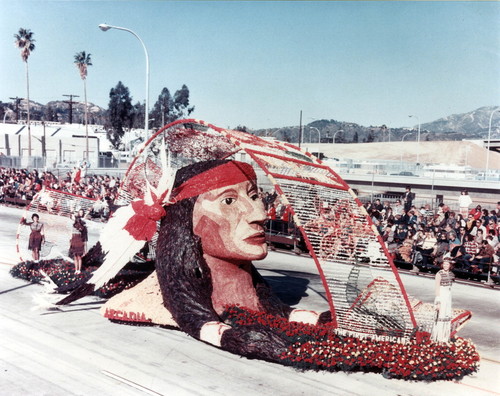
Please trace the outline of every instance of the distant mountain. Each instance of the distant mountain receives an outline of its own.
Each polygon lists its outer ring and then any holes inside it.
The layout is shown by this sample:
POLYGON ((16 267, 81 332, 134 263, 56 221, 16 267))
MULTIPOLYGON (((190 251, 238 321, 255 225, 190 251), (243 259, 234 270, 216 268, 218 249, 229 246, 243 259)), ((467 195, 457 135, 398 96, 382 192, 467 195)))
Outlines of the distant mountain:
MULTIPOLYGON (((469 138, 483 138, 487 136, 489 128, 489 121, 493 112, 492 123, 493 127, 499 123, 500 117, 500 106, 491 106, 489 107, 482 107, 470 112, 461 114, 454 114, 429 123, 422 124, 421 128, 437 134, 444 133, 458 133, 465 134, 469 138)), ((493 132, 498 135, 496 128, 493 132)))
MULTIPOLYGON (((318 142, 318 129, 323 143, 333 142, 334 136, 337 143, 354 143, 390 141, 402 140, 409 141, 417 141, 417 124, 412 128, 388 128, 384 126, 362 126, 352 122, 322 119, 303 126, 302 142, 318 142)), ((500 119, 500 106, 482 107, 468 113, 456 114, 427 123, 421 124, 421 141, 434 141, 472 139, 483 139, 487 138, 489 126, 489 120, 493 110, 492 126, 492 137, 500 138, 500 131, 498 127, 500 119)), ((58 121, 66 123, 70 123, 70 106, 69 101, 51 101, 44 105, 31 100, 30 115, 32 120, 58 121)), ((248 130, 249 132, 259 136, 273 136, 286 141, 295 143, 299 142, 299 125, 287 127, 255 130, 248 130)), ((107 110, 89 102, 89 124, 104 125, 107 110)), ((12 121, 16 120, 16 103, 14 101, 7 103, 0 102, 0 118, 12 121)), ((84 103, 80 101, 72 101, 72 123, 84 123, 84 103)), ((18 119, 26 119, 27 100, 22 99, 17 105, 18 119)), ((247 130, 244 126, 236 128, 247 130)))
MULTIPOLYGON (((69 101, 51 101, 44 105, 30 99, 30 119, 34 121, 40 120, 61 122, 66 123, 70 123, 70 114, 72 119, 72 123, 84 123, 85 103, 80 101, 72 101, 70 111, 70 105, 69 101)), ((0 102, 0 116, 12 121, 16 121, 16 110, 18 120, 26 119, 27 107, 27 100, 22 99, 17 102, 13 101, 9 103, 4 103, 0 102)), ((89 124, 104 125, 106 114, 106 109, 100 107, 89 102, 88 107, 89 124)))
MULTIPOLYGON (((350 122, 322 119, 303 126, 303 135, 302 142, 318 142, 318 129, 321 135, 321 142, 326 143, 333 142, 334 136, 336 143, 376 142, 401 140, 410 141, 417 141, 418 124, 411 128, 388 128, 384 125, 366 127, 350 122)), ((493 110, 492 125, 497 127, 500 122, 500 106, 490 106, 477 109, 468 113, 456 114, 428 123, 421 124, 421 141, 452 141, 466 139, 483 139, 487 138, 489 127, 489 120, 493 110)), ((258 136, 273 136, 289 142, 298 142, 299 126, 250 131, 258 136)), ((500 130, 496 127, 492 127, 491 136, 500 139, 500 130)))

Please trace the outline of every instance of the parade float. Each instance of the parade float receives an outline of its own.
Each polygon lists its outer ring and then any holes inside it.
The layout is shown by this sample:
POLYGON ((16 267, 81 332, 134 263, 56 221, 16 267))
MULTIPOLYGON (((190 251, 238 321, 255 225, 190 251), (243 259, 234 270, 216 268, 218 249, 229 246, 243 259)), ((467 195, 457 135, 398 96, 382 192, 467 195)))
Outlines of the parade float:
MULTIPOLYGON (((451 322, 451 338, 446 342, 434 342, 429 338, 436 318, 434 306, 409 296, 380 235, 354 192, 339 175, 312 155, 291 144, 266 140, 244 132, 219 128, 196 119, 174 121, 152 136, 132 162, 122 182, 116 210, 99 237, 99 241, 83 259, 87 270, 75 277, 66 259, 42 260, 38 263, 24 261, 13 269, 12 274, 32 280, 49 279, 57 284, 57 291, 68 294, 56 303, 61 307, 93 292, 108 299, 101 312, 109 319, 120 323, 154 325, 180 329, 195 338, 242 356, 266 360, 307 370, 379 372, 388 378, 415 380, 459 379, 478 370, 479 356, 472 343, 457 336, 457 332, 472 315, 469 311, 454 308, 451 322), (229 187, 254 184, 259 175, 268 178, 284 204, 290 206, 295 225, 301 232, 324 288, 327 305, 323 312, 294 309, 280 302, 250 261, 264 258, 265 254, 252 253, 263 243, 258 225, 246 258, 233 249, 234 257, 222 252, 228 247, 222 241, 208 242, 214 236, 197 229, 200 207, 209 206, 212 192, 229 187), (239 263, 237 272, 222 264, 220 277, 208 255, 228 263, 239 263), (154 265, 141 269, 136 256, 140 251, 147 252, 154 265), (238 290, 228 293, 233 278, 238 290)), ((51 191, 61 201, 68 200, 59 213, 70 213, 74 197, 51 191)), ((27 212, 43 212, 43 195, 35 198, 27 212)), ((206 227, 216 227, 227 219, 220 217, 219 222, 207 223, 206 227)), ((253 189, 247 208, 253 207, 253 189)))

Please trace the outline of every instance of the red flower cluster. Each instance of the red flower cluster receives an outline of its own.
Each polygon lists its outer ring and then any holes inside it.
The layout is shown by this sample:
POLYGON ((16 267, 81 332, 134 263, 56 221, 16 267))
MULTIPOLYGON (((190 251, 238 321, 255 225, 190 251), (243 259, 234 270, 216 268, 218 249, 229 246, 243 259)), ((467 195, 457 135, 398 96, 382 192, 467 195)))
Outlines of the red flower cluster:
POLYGON ((369 372, 381 372, 386 378, 399 378, 409 380, 455 380, 477 371, 479 363, 479 356, 472 342, 459 338, 454 339, 447 343, 435 343, 429 339, 419 342, 414 338, 405 343, 394 342, 338 335, 332 325, 312 325, 294 322, 260 312, 254 312, 235 306, 227 307, 227 319, 233 327, 254 324, 258 324, 270 327, 290 340, 289 351, 282 356, 283 362, 301 369, 305 369, 352 372, 356 371, 369 372))

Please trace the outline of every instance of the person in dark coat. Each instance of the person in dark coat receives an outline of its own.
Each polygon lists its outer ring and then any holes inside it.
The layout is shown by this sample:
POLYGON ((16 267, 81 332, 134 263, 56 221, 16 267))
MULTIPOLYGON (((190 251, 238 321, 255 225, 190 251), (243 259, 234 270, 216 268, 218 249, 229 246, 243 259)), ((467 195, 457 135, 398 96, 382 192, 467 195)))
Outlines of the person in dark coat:
POLYGON ((88 234, 86 224, 83 219, 84 215, 84 211, 80 209, 74 219, 72 230, 72 237, 70 242, 69 255, 71 257, 74 259, 75 271, 77 274, 81 272, 82 264, 82 258, 85 254, 86 250, 86 243, 88 239, 88 234))
POLYGON ((413 203, 414 198, 415 200, 415 193, 411 192, 411 188, 410 186, 406 186, 406 190, 403 196, 404 207, 404 211, 407 212, 411 210, 413 203))

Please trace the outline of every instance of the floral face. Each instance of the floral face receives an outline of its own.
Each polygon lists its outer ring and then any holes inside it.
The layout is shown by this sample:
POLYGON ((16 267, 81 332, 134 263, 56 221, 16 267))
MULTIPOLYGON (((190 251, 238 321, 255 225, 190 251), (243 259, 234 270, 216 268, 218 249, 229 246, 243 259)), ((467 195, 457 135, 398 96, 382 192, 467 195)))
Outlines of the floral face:
POLYGON ((266 218, 263 202, 259 197, 256 183, 248 180, 234 185, 213 190, 200 195, 195 204, 193 214, 193 232, 201 238, 204 254, 210 256, 231 261, 247 261, 263 259, 267 254, 267 246, 265 238, 264 225, 266 218))

